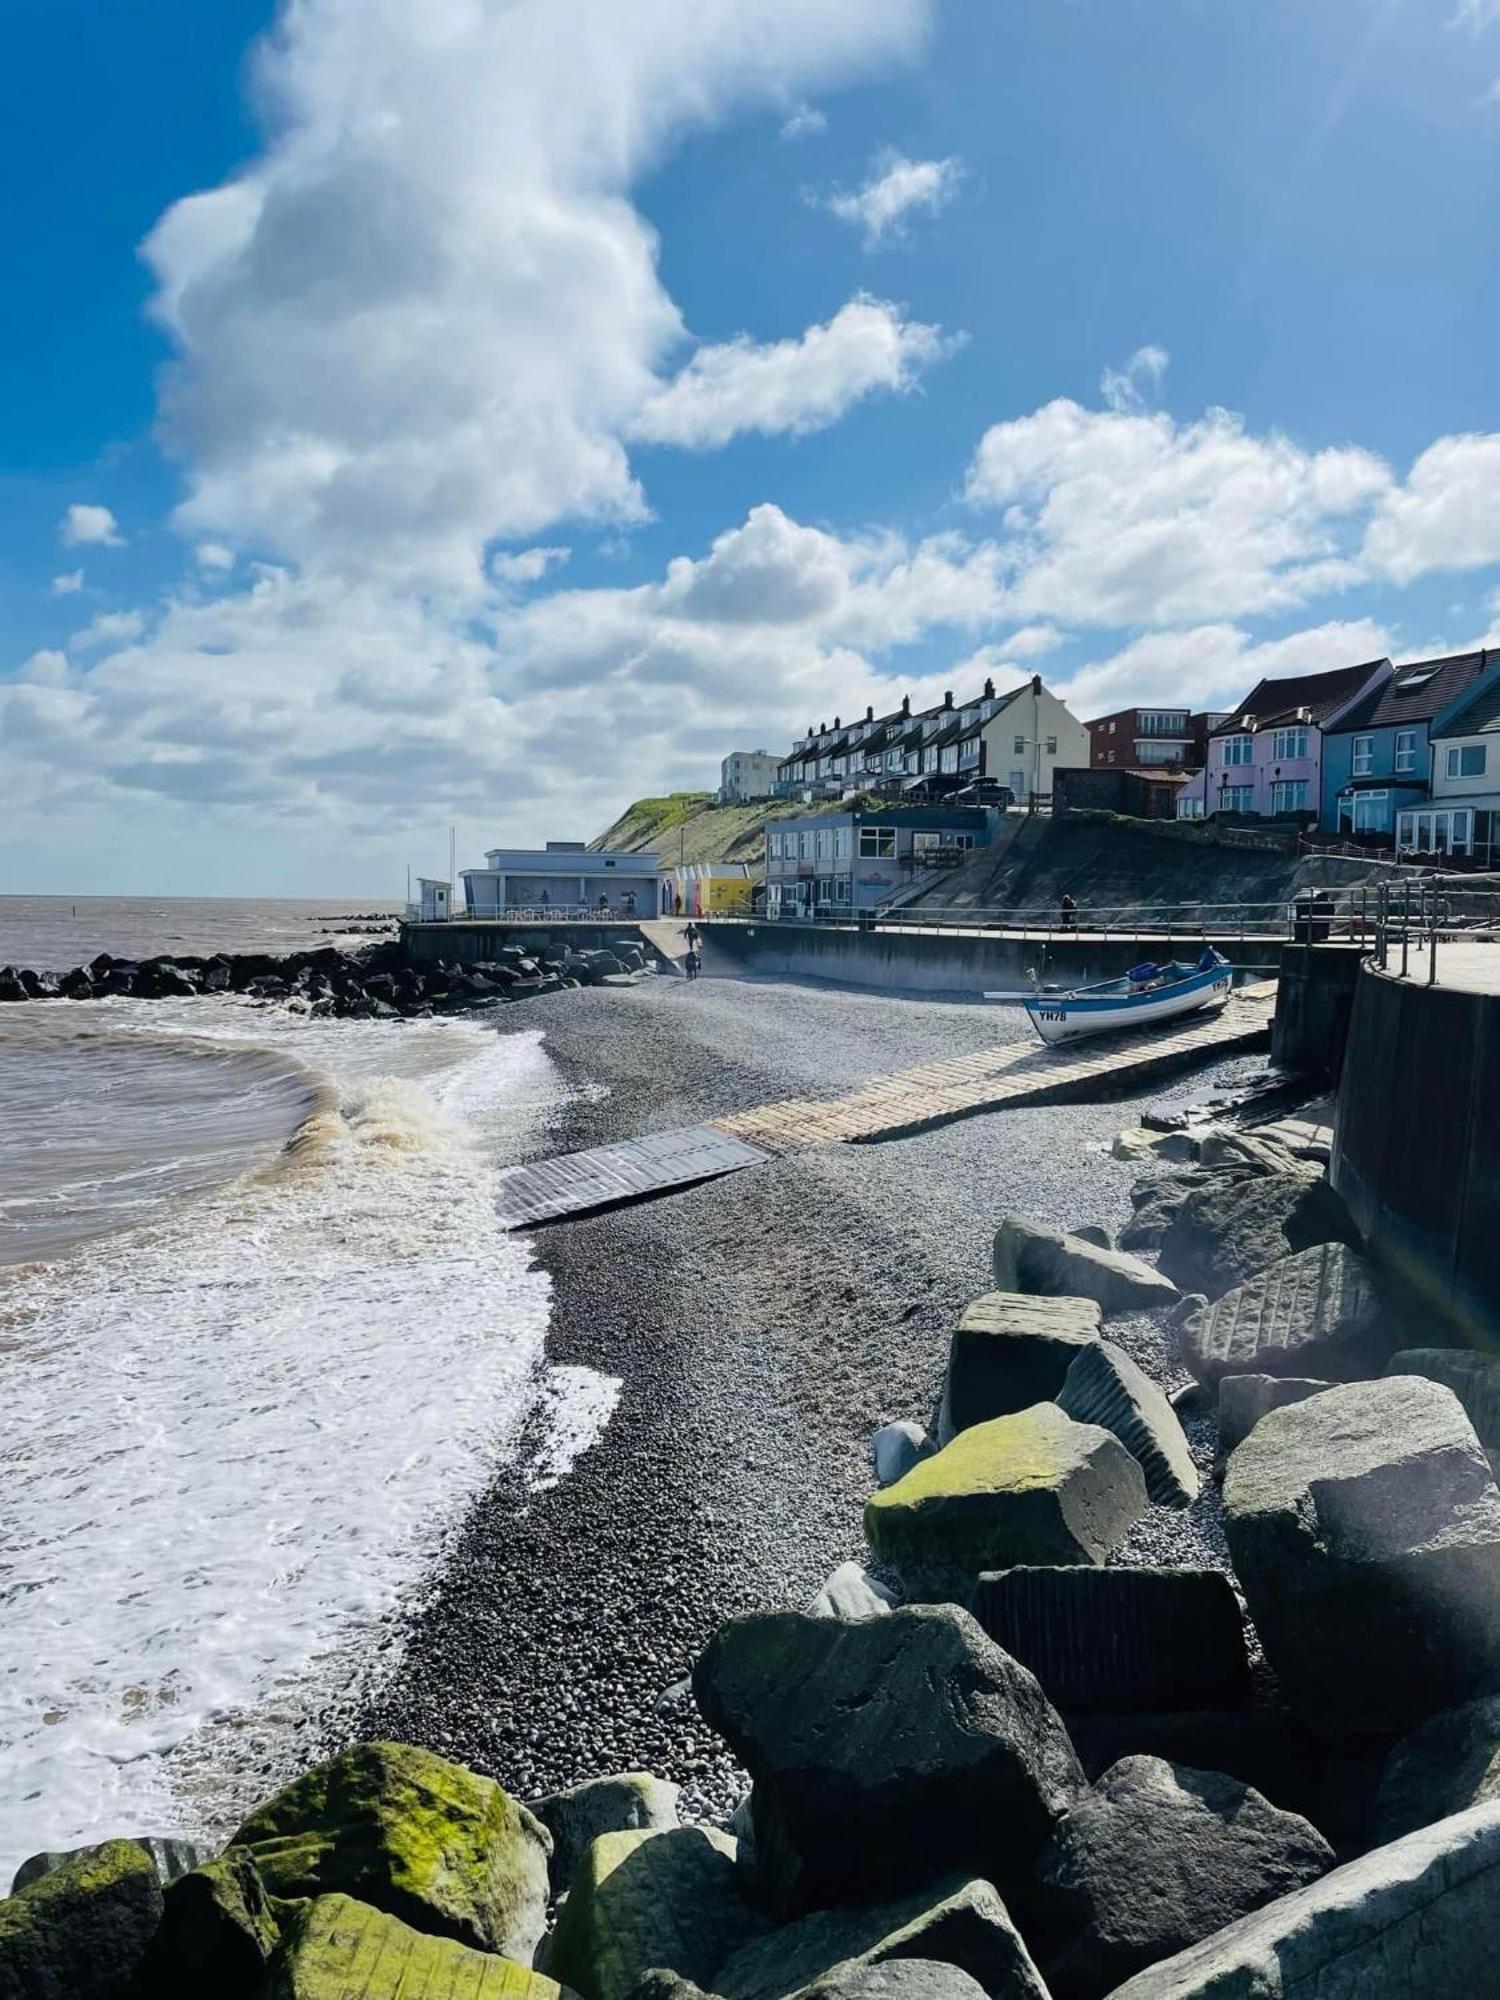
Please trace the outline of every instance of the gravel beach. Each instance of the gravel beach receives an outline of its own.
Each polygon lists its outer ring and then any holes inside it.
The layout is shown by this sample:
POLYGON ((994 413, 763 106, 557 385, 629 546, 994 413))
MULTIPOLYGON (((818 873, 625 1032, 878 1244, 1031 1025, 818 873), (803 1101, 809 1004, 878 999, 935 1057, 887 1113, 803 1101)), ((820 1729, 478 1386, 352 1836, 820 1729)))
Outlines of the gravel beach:
MULTIPOLYGON (((405 1633, 400 1665, 354 1720, 359 1733, 418 1742, 493 1774, 524 1797, 611 1770, 647 1767, 686 1786, 685 1809, 718 1818, 731 1807, 744 1782, 680 1685, 714 1626, 749 1607, 802 1604, 839 1560, 860 1552, 869 1431, 889 1418, 930 1412, 955 1316, 989 1281, 990 1239, 1010 1210, 1059 1226, 1122 1225, 1138 1167, 1109 1157, 1111 1137, 1161 1088, 1101 1103, 998 1111, 908 1139, 808 1151, 688 1192, 538 1231, 534 1244, 556 1290, 548 1359, 621 1377, 620 1403, 605 1435, 551 1491, 528 1492, 518 1471, 502 1476, 473 1511, 405 1633)), ((658 978, 629 989, 587 989, 539 999, 501 1023, 545 1033, 547 1050, 579 1093, 537 1138, 537 1157, 666 1129, 788 1095, 835 1093, 886 1072, 1030 1033, 1020 1012, 772 982, 658 978)), ((1185 1516, 1154 1509, 1121 1555, 1137 1561, 1221 1560, 1212 1491, 1185 1516)), ((1146 1316, 1109 1329, 1162 1378, 1175 1383, 1159 1328, 1146 1316)), ((1175 1094, 1196 1100, 1263 1067, 1241 1056, 1182 1079, 1175 1094)), ((1206 1463, 1212 1437, 1193 1438, 1206 1463)))

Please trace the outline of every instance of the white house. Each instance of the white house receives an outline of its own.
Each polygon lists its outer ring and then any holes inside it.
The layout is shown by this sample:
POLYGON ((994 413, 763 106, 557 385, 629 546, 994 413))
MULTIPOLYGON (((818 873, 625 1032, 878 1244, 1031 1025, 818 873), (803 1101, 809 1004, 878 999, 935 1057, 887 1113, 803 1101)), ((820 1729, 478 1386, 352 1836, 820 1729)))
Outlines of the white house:
POLYGON ((1431 760, 1430 801, 1397 812, 1396 842, 1397 852, 1454 855, 1491 863, 1500 855, 1500 666, 1498 662, 1434 720, 1429 729, 1431 760))
POLYGON ((733 752, 721 761, 721 781, 718 794, 719 803, 736 803, 770 798, 774 793, 780 760, 763 750, 733 752))
POLYGON ((474 919, 509 914, 589 913, 616 918, 652 918, 659 914, 661 899, 659 862, 655 853, 591 851, 584 842, 548 842, 544 850, 500 849, 486 851, 485 868, 462 870, 467 915, 474 919))

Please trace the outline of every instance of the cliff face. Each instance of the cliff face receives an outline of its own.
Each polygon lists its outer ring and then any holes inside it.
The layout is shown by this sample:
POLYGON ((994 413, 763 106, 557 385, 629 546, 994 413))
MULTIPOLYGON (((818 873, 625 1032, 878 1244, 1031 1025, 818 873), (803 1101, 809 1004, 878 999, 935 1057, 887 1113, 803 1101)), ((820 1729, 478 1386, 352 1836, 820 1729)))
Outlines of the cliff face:
POLYGON ((717 805, 710 793, 685 792, 635 801, 614 824, 589 844, 594 851, 655 852, 664 868, 687 862, 722 860, 758 863, 764 858, 764 828, 773 821, 809 810, 795 801, 771 800, 739 805, 717 805))

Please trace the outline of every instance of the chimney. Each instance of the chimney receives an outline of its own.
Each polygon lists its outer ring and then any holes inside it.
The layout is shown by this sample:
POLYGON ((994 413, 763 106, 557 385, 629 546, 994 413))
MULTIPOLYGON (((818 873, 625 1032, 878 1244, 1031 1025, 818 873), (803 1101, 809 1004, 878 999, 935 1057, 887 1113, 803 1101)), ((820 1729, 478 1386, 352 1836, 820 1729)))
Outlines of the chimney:
POLYGON ((867 705, 865 720, 868 722, 874 720, 874 713, 873 704, 867 705))
POLYGON ((841 726, 841 718, 836 714, 834 718, 833 725, 834 730, 837 731, 841 726))
POLYGON ((954 702, 954 698, 953 691, 949 690, 944 693, 944 705, 945 709, 952 709, 954 702))
POLYGON ((901 708, 901 713, 903 717, 909 717, 911 713, 911 699, 909 695, 903 697, 901 708))
POLYGON ((987 678, 984 684, 983 694, 986 699, 993 698, 995 693, 995 688, 993 678, 987 678))
POLYGON ((1042 691, 1042 682, 1040 674, 1033 674, 1031 684, 1032 692, 1034 697, 1039 696, 1042 691))

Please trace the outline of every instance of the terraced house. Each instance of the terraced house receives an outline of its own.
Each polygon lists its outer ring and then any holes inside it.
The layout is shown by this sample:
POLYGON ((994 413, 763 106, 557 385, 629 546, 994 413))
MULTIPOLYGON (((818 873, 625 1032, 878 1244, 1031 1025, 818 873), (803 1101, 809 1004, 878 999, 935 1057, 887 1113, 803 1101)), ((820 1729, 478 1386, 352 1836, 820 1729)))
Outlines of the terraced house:
POLYGON ((1232 815, 1317 819, 1320 809, 1325 735, 1353 705, 1381 687, 1393 674, 1391 662, 1384 659, 1313 675, 1262 680, 1232 715, 1209 736, 1207 771, 1187 789, 1178 806, 1179 816, 1232 815))
MULTIPOLYGON (((1321 824, 1328 830, 1364 841, 1397 843, 1398 823, 1424 806, 1436 788, 1431 742, 1434 722, 1470 693, 1497 656, 1480 650, 1399 666, 1323 729, 1321 824)), ((1445 851, 1452 838, 1451 818, 1441 826, 1442 850, 1436 844, 1437 825, 1428 818, 1424 851, 1445 851)), ((1417 848, 1423 828, 1413 819, 1407 845, 1417 848)), ((1499 770, 1492 775, 1491 789, 1500 784, 1499 770)))
POLYGON ((1480 669, 1467 688, 1435 715, 1429 729, 1432 774, 1429 798, 1417 806, 1404 806, 1397 814, 1396 846, 1401 852, 1457 859, 1488 868, 1500 865, 1500 658, 1493 649, 1478 655, 1480 669))
POLYGON ((871 707, 859 721, 811 727, 781 764, 777 790, 835 798, 849 791, 874 791, 886 796, 948 797, 974 786, 1007 789, 1020 804, 1050 799, 1056 769, 1089 764, 1089 733, 1060 700, 1036 676, 1001 695, 989 679, 978 698, 958 705, 951 690, 937 706, 913 714, 909 696, 899 710, 877 719, 871 707))

